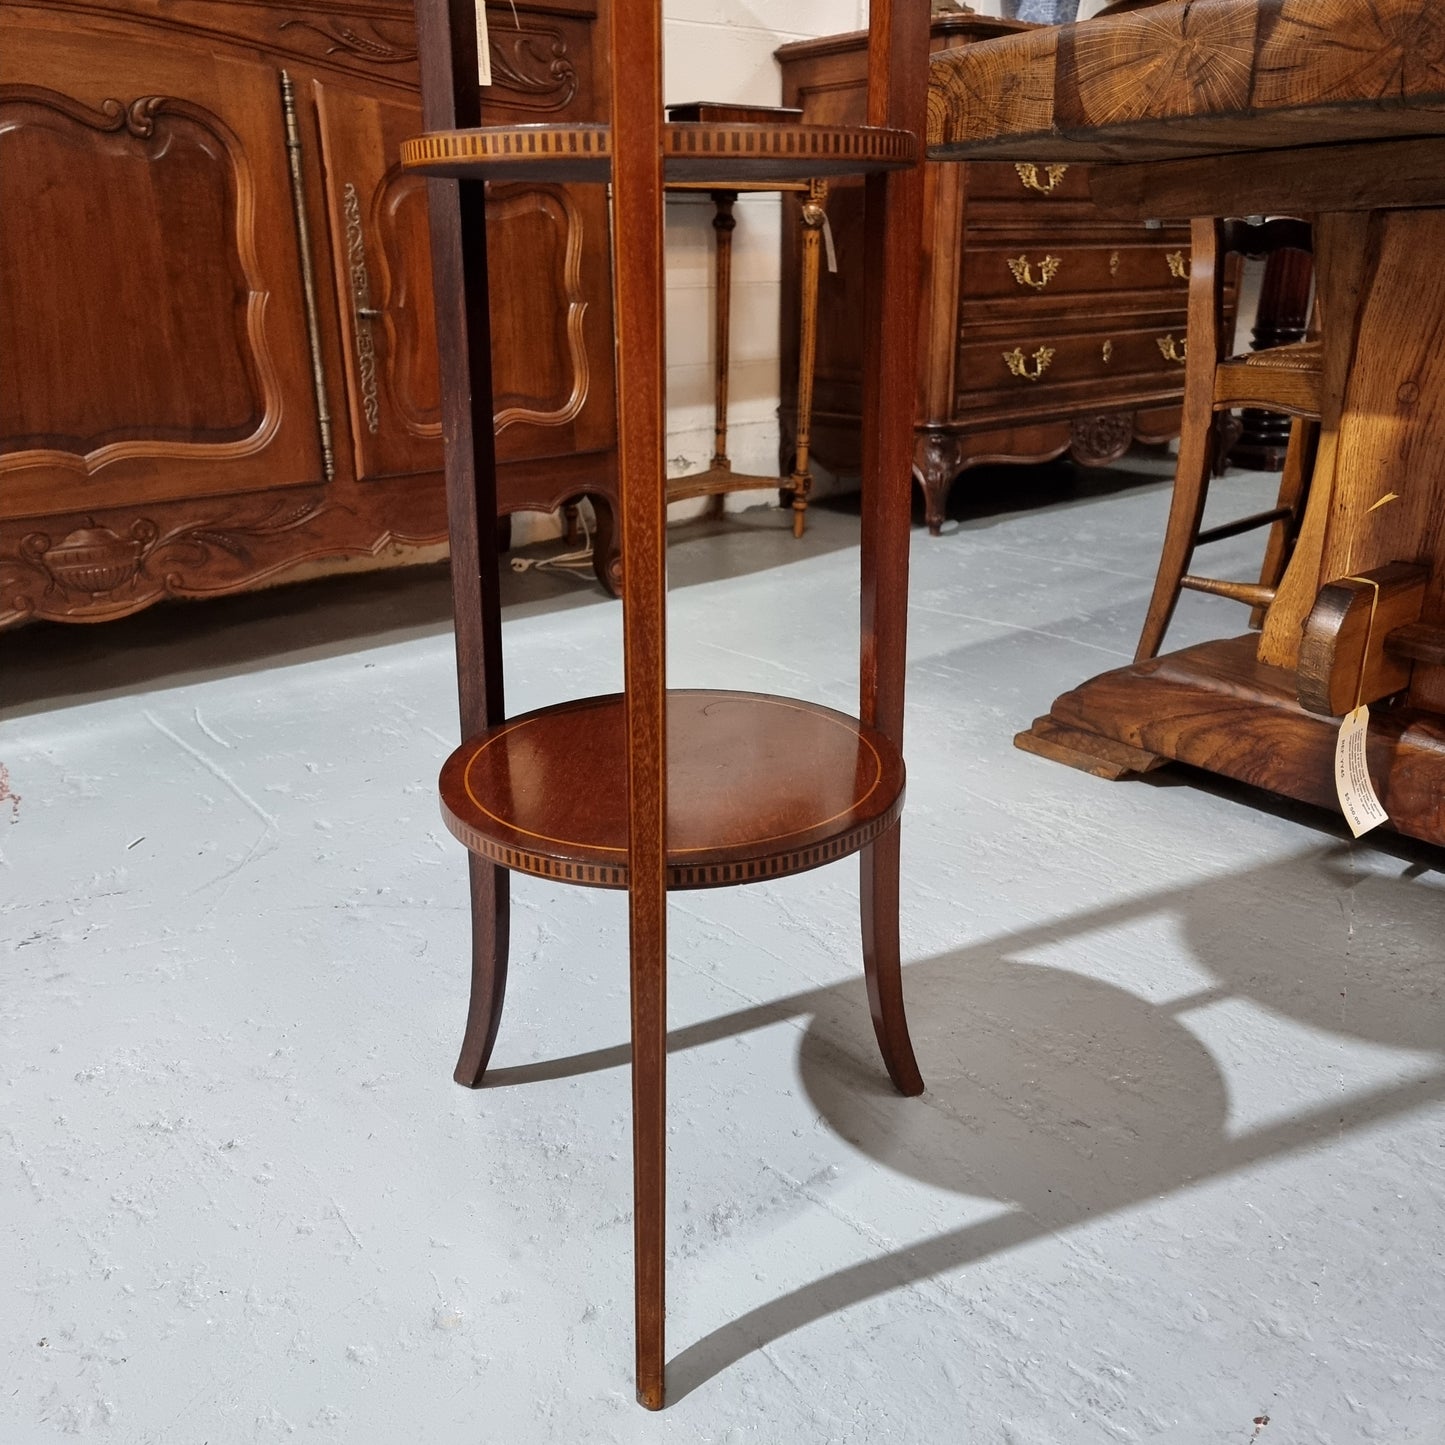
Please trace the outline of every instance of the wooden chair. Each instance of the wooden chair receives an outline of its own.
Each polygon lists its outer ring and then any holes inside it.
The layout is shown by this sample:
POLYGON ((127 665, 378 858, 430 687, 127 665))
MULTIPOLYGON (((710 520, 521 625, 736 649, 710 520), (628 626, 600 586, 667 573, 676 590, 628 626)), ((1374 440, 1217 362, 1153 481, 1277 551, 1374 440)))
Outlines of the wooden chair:
POLYGON ((417 11, 425 135, 403 146, 403 165, 428 177, 463 738, 440 777, 443 819, 471 853, 473 995, 456 1080, 481 1084, 496 1036, 506 979, 509 870, 574 884, 627 889, 630 919, 637 1393, 643 1405, 659 1409, 664 1399, 664 1256, 666 891, 785 876, 858 851, 861 857, 863 963, 875 1031, 890 1078, 905 1095, 923 1090, 903 1010, 898 931, 903 695, 915 352, 922 218, 921 134, 926 96, 928 8, 914 0, 872 0, 868 126, 663 124, 660 0, 609 5, 610 125, 587 113, 552 124, 481 125, 477 6, 473 0, 419 0, 417 11), (866 182, 868 299, 859 327, 866 340, 859 717, 796 700, 726 692, 668 692, 665 686, 664 324, 663 195, 665 181, 802 180, 857 175, 866 182), (485 181, 612 183, 623 554, 624 694, 573 701, 509 719, 504 710, 497 567, 484 186, 485 181))
POLYGON ((1233 220, 1204 219, 1192 222, 1187 358, 1178 465, 1156 580, 1135 655, 1136 663, 1157 655, 1183 588, 1219 595, 1249 604, 1256 627, 1275 592, 1299 530, 1317 438, 1320 411, 1321 347, 1315 339, 1230 357, 1232 337, 1226 334, 1224 300, 1227 257, 1232 253, 1256 257, 1287 249, 1310 250, 1310 226, 1304 221, 1281 218, 1255 224, 1233 220), (1219 448, 1216 415, 1243 406, 1295 416, 1275 508, 1204 529, 1202 519, 1219 448), (1270 529, 1258 583, 1218 580, 1188 572, 1198 547, 1265 527, 1270 529))

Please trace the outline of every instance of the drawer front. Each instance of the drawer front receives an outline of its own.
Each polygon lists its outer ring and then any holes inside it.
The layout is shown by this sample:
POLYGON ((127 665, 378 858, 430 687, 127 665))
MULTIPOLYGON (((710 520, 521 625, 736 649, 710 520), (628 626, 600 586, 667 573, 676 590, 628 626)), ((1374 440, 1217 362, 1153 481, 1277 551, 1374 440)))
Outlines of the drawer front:
POLYGON ((1155 308, 1184 307, 1188 284, 1189 247, 1186 235, 1182 244, 1159 238, 1159 233, 1144 233, 1128 243, 1103 245, 1080 241, 1061 228, 1050 239, 1048 231, 1040 228, 1010 236, 970 231, 965 242, 961 288, 961 301, 1055 302, 1105 294, 1146 293, 1155 308))
POLYGON ((979 161, 967 163, 966 180, 970 203, 1004 202, 1043 207, 1052 202, 1091 200, 1087 168, 1076 164, 979 161))
POLYGON ((1122 397, 1136 397, 1142 390, 1179 391, 1183 385, 1185 348, 1183 311, 1139 317, 1101 317, 1097 326, 1082 330, 1076 320, 1063 335, 1046 324, 1035 327, 975 326, 963 339, 957 352, 956 405, 961 412, 994 405, 1029 408, 1066 397, 1095 396, 1107 401, 1110 391, 1122 397))

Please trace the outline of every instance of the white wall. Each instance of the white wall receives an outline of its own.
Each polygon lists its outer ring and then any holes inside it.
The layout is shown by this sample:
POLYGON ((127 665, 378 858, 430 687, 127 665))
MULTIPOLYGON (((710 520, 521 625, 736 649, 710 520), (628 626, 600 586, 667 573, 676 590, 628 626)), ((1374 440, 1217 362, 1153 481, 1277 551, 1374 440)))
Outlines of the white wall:
MULTIPOLYGON (((773 106, 781 102, 781 74, 772 52, 786 41, 856 30, 867 26, 868 0, 664 0, 667 103, 721 99, 773 106)), ((728 450, 735 470, 769 475, 778 467, 780 235, 781 204, 775 195, 741 196, 735 214, 728 450)), ((668 475, 677 476, 705 468, 712 453, 714 397, 712 204, 705 195, 672 198, 668 204, 668 475)), ((1024 4, 1054 5, 1055 0, 975 0, 974 10, 994 16, 1024 4)), ((727 505, 734 510, 777 500, 770 492, 733 493, 727 505)), ((675 504, 673 518, 697 514, 704 502, 675 504)), ((1106 0, 1082 0, 1081 13, 1090 14, 1106 0)), ((817 494, 828 491, 828 478, 819 477, 817 494)))
MULTIPOLYGON (((858 29, 866 23, 867 0, 665 0, 666 102, 727 101, 777 106, 781 98, 781 74, 772 52, 783 42, 858 29)), ((780 201, 774 194, 740 196, 734 213, 728 451, 735 470, 771 475, 778 467, 780 235, 780 201)), ((713 207, 707 195, 674 197, 668 201, 668 475, 676 476, 705 468, 713 450, 714 378, 713 319, 713 207)), ((776 494, 758 491, 730 496, 733 509, 776 501, 776 494)), ((704 502, 676 504, 674 518, 697 513, 704 502)))

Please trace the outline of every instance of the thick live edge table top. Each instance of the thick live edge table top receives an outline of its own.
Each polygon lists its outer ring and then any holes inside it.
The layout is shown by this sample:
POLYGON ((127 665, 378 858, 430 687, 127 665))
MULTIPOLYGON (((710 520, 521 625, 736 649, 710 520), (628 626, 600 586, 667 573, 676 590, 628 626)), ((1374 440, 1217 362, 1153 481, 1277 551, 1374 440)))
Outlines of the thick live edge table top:
POLYGON ((1438 0, 1175 0, 1138 11, 1034 30, 939 53, 932 60, 927 140, 931 159, 993 158, 1127 162, 1445 134, 1445 9, 1438 0))

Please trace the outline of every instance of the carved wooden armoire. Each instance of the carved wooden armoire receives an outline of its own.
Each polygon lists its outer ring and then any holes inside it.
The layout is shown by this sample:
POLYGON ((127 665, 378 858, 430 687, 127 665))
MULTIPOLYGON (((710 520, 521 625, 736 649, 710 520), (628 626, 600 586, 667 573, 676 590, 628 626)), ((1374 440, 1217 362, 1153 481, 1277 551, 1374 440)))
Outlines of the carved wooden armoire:
MULTIPOLYGON (((1077 461, 1098 465, 1119 459, 1133 441, 1162 442, 1177 434, 1184 375, 1189 226, 1182 222, 1154 226, 1108 220, 1091 203, 1087 169, 1078 165, 974 162, 925 167, 924 294, 915 425, 915 474, 923 488, 929 530, 938 532, 951 485, 964 470, 985 461, 1042 461, 1069 451, 1077 461)), ((862 287, 861 190, 840 183, 831 190, 827 209, 836 240, 838 271, 820 279, 811 444, 814 456, 834 472, 857 472, 862 342, 857 321, 862 287)), ((864 36, 860 32, 781 46, 784 105, 800 107, 809 123, 855 123, 863 117, 864 36)), ((960 13, 934 16, 931 43, 935 51, 1034 28, 1024 22, 960 13)), ((782 417, 791 416, 797 337, 784 332, 782 417)), ((794 316, 798 267, 785 244, 783 316, 794 316)))
MULTIPOLYGON (((400 140, 421 130, 412 8, 395 2, 260 4, 215 0, 52 0, 46 4, 0 3, 0 624, 36 617, 89 622, 122 616, 162 598, 234 592, 346 559, 435 555, 446 538, 440 411, 424 182, 399 168, 400 140)), ((491 192, 492 292, 509 298, 495 337, 500 511, 552 510, 578 495, 593 496, 599 520, 599 572, 615 585, 615 412, 607 204, 598 190, 527 182, 491 192)), ((517 1, 516 18, 493 26, 491 108, 500 121, 592 121, 606 113, 606 62, 593 48, 596 0, 517 1)))

